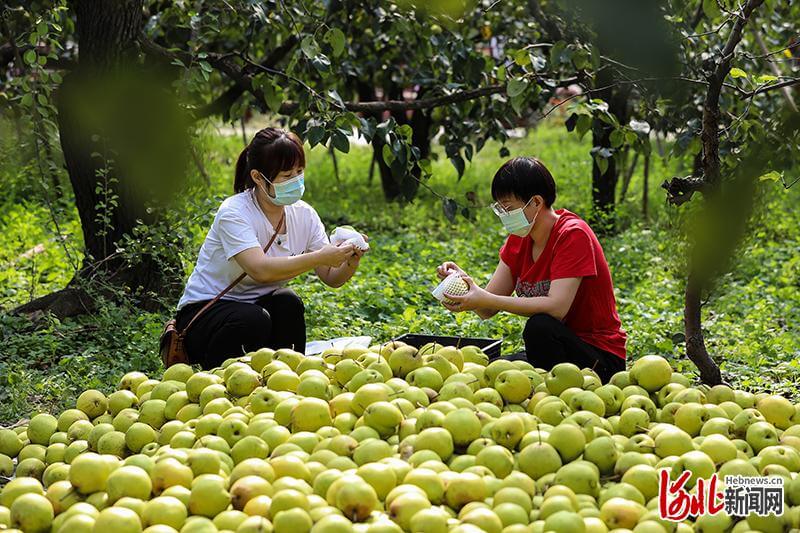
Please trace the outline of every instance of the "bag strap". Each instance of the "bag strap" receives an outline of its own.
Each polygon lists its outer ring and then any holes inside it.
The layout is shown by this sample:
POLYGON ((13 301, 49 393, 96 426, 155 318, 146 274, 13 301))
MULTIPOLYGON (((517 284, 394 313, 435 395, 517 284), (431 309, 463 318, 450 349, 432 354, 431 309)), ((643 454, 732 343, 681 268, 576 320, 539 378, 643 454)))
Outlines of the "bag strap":
MULTIPOLYGON (((202 307, 192 318, 185 328, 179 332, 179 336, 183 337, 189 329, 201 315, 205 313, 209 308, 217 302, 227 293, 243 280, 248 274, 243 273, 239 276, 216 296, 202 307)), ((283 228, 285 220, 285 213, 283 213, 278 223, 276 230, 264 248, 264 253, 266 253, 272 245, 283 228)))

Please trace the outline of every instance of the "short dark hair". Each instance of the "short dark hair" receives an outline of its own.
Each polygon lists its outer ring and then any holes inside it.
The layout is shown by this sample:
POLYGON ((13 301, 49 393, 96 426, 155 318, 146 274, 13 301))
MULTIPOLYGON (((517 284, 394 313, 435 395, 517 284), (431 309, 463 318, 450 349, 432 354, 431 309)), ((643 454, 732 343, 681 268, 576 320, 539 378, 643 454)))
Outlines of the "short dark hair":
POLYGON ((553 176, 543 163, 534 157, 516 157, 503 164, 494 176, 491 187, 492 196, 495 201, 511 196, 515 197, 522 201, 527 201, 536 195, 541 195, 548 208, 556 201, 556 186, 553 176))

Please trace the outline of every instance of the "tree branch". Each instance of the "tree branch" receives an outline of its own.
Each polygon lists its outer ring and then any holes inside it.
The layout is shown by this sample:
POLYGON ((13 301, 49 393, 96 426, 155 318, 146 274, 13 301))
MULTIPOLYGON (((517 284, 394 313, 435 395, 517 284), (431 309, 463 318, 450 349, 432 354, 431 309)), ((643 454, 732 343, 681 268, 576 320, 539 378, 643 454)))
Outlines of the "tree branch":
POLYGON ((540 5, 539 0, 529 0, 528 5, 532 15, 534 18, 546 33, 549 38, 554 41, 559 41, 564 39, 564 35, 561 29, 555 21, 544 13, 540 5))
POLYGON ((717 34, 735 18, 734 16, 727 17, 719 26, 715 29, 704 32, 687 35, 685 39, 692 39, 712 35, 717 34))
MULTIPOLYGON (((55 59, 48 57, 45 67, 63 70, 73 70, 77 65, 75 59, 69 54, 60 56, 55 59)), ((14 47, 7 43, 0 45, 0 66, 4 66, 14 60, 14 47)), ((38 55, 47 56, 50 50, 46 46, 25 44, 16 48, 23 54, 30 49, 35 49, 38 55)), ((20 68, 25 68, 23 64, 20 68)))
MULTIPOLYGON (((140 34, 137 40, 143 52, 168 64, 177 59, 186 65, 190 65, 200 60, 189 52, 176 48, 172 48, 168 49, 156 43, 143 34, 140 34)), ((245 90, 250 90, 250 85, 249 80, 243 75, 233 59, 237 54, 233 53, 219 54, 208 53, 204 58, 210 64, 233 80, 245 90)))
MULTIPOLYGON (((401 111, 427 109, 470 100, 505 92, 505 85, 498 84, 474 89, 458 91, 450 94, 410 101, 400 100, 361 102, 344 102, 344 108, 349 111, 360 112, 401 111)), ((249 91, 261 102, 266 103, 263 94, 258 90, 254 90, 249 76, 236 66, 232 59, 237 54, 208 54, 205 59, 213 66, 236 82, 238 86, 244 86, 244 90, 249 91)), ((138 40, 144 52, 168 62, 178 58, 185 64, 193 64, 197 59, 187 51, 164 48, 143 35, 138 40)), ((299 108, 299 102, 287 101, 282 104, 279 113, 284 114, 291 114, 299 108)), ((248 66, 258 69, 269 70, 274 74, 274 70, 262 66, 257 63, 249 62, 248 66)))
MULTIPOLYGON (((198 119, 206 118, 213 115, 223 114, 226 121, 228 119, 227 115, 230 108, 246 91, 238 82, 229 88, 214 100, 205 106, 199 109, 195 113, 195 117, 198 119)), ((274 68, 294 47, 297 43, 297 38, 291 35, 283 44, 271 52, 259 65, 269 68, 274 68)), ((247 64, 242 71, 242 77, 251 77, 256 69, 247 64)))
POLYGON ((694 15, 691 22, 690 21, 690 26, 693 31, 695 30, 702 20, 704 16, 703 5, 703 0, 698 0, 698 5, 694 15))
POLYGON ((670 204, 679 206, 689 201, 695 192, 699 192, 704 193, 708 186, 705 180, 701 177, 679 177, 675 176, 670 180, 666 180, 662 183, 661 187, 665 189, 667 193, 667 199, 670 204))
POLYGON ((719 100, 724 80, 730 71, 732 59, 736 47, 742 39, 743 30, 754 10, 763 4, 764 0, 748 0, 742 9, 733 26, 714 70, 708 77, 709 85, 704 102, 702 122, 701 141, 703 148, 704 180, 712 186, 717 183, 720 173, 719 144, 719 131, 720 113, 719 100))
MULTIPOLYGON (((446 95, 409 101, 401 100, 374 101, 368 102, 345 102, 344 106, 348 111, 361 112, 399 111, 428 109, 475 99, 494 94, 505 93, 505 85, 492 85, 475 89, 459 91, 446 95)), ((291 114, 296 110, 299 104, 295 102, 284 102, 279 112, 283 114, 291 114)))
MULTIPOLYGON (((785 89, 792 86, 800 84, 800 78, 791 78, 778 83, 747 92, 741 96, 742 100, 754 96, 779 89, 785 89)), ((798 111, 796 105, 792 105, 793 111, 798 111)), ((787 95, 791 98, 791 94, 787 95)), ((791 101, 794 104, 793 98, 791 101)))

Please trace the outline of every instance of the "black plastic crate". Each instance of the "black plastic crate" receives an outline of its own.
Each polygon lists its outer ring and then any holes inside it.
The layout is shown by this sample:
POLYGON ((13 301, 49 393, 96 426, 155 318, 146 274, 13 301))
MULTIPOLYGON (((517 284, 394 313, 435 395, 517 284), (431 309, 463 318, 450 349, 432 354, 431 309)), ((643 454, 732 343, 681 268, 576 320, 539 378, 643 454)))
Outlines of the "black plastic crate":
POLYGON ((428 343, 435 342, 445 346, 452 346, 461 347, 469 345, 473 345, 481 348, 490 359, 496 358, 501 355, 501 349, 502 339, 492 339, 465 337, 445 336, 422 334, 417 334, 407 333, 392 340, 405 342, 407 344, 418 348, 428 343))

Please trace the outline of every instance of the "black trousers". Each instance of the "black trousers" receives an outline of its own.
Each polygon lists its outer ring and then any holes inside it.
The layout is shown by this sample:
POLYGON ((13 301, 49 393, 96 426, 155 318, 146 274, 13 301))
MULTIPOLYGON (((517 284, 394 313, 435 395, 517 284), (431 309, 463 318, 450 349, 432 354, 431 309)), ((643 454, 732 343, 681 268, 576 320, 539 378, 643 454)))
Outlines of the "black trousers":
POLYGON ((528 362, 536 367, 549 370, 555 365, 564 362, 571 362, 581 368, 591 368, 598 374, 603 383, 607 383, 614 373, 625 370, 625 360, 614 354, 600 349, 582 340, 562 322, 547 314, 536 314, 529 318, 524 329, 523 334, 528 362))
MULTIPOLYGON (((259 299, 254 303, 248 303, 222 299, 209 308, 192 326, 186 335, 185 344, 190 361, 207 369, 217 367, 227 358, 242 356, 244 353, 266 347, 276 349, 288 347, 304 354, 306 339, 304 303, 292 289, 282 288, 259 299)), ((186 305, 178 313, 176 319, 178 330, 183 329, 206 301, 186 305)))

